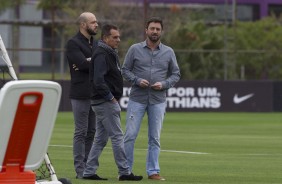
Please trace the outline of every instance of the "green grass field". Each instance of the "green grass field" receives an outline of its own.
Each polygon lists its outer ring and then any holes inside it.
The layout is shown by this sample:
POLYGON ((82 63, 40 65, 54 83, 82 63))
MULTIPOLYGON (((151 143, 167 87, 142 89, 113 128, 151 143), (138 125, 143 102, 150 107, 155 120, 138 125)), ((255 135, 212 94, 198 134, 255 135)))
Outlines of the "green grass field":
MULTIPOLYGON (((144 120, 136 144, 134 173, 142 175, 145 177, 140 183, 152 183, 163 182, 169 184, 265 184, 282 184, 282 113, 190 113, 167 113, 165 119, 161 140, 162 150, 160 157, 161 175, 166 178, 166 181, 154 181, 148 180, 146 175, 145 164, 147 144, 147 128, 146 117, 144 120)), ((117 168, 114 161, 110 141, 104 150, 100 159, 100 167, 97 172, 100 176, 109 178, 109 181, 99 181, 79 180, 75 179, 75 174, 73 166, 72 151, 73 117, 71 112, 59 113, 57 119, 48 151, 53 165, 59 178, 69 178, 73 184, 108 183, 137 183, 135 182, 119 182, 117 178, 117 168)), ((122 114, 122 127, 125 128, 124 111, 122 114)))

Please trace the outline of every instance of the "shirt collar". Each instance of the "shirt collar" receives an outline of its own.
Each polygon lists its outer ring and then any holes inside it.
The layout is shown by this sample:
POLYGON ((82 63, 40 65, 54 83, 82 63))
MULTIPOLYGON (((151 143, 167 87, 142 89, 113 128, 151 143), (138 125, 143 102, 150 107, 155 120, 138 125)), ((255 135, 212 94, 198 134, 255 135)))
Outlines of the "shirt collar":
MULTIPOLYGON (((149 48, 147 45, 147 41, 146 40, 142 42, 141 43, 141 44, 143 48, 148 47, 149 48)), ((163 43, 162 45, 161 41, 157 47, 157 49, 161 50, 163 43)))
POLYGON ((86 38, 79 30, 78 34, 81 38, 82 39, 86 40, 91 46, 93 43, 93 36, 90 37, 90 44, 88 38, 86 38))

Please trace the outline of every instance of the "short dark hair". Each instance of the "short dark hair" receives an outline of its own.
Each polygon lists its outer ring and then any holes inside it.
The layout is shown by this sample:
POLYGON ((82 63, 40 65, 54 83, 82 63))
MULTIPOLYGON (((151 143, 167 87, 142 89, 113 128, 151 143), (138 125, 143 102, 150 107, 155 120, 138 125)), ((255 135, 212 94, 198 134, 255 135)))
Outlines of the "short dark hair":
POLYGON ((161 25, 162 30, 163 28, 163 22, 161 18, 159 17, 152 17, 147 21, 146 26, 147 30, 148 28, 150 23, 154 22, 155 23, 160 23, 161 25))
POLYGON ((104 37, 106 36, 106 37, 110 35, 111 35, 111 31, 112 29, 117 30, 118 30, 118 27, 112 24, 106 24, 102 26, 101 33, 101 39, 103 40, 104 37))

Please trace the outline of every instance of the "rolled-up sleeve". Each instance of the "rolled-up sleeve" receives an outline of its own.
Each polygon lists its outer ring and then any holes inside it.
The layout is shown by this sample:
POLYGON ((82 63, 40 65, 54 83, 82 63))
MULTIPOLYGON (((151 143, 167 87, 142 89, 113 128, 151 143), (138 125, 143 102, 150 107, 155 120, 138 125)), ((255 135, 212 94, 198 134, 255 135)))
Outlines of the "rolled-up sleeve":
POLYGON ((171 48, 170 52, 171 52, 170 56, 171 55, 169 66, 168 73, 168 78, 164 81, 166 82, 162 82, 163 87, 164 89, 168 89, 174 86, 179 80, 181 76, 180 71, 176 58, 174 51, 171 48))
POLYGON ((132 84, 138 84, 138 80, 137 79, 138 77, 132 72, 134 65, 134 48, 135 47, 131 46, 128 51, 125 57, 124 63, 121 70, 122 75, 124 78, 124 79, 128 81, 132 84))

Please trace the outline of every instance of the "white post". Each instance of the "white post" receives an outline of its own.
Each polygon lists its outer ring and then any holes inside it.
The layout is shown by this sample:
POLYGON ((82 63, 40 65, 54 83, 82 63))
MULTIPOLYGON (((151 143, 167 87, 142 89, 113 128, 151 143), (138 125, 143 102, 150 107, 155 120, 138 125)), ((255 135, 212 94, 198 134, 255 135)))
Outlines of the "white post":
POLYGON ((17 77, 14 69, 11 62, 6 49, 1 36, 0 34, 0 50, 2 51, 5 63, 7 64, 9 71, 9 72, 11 76, 14 80, 18 80, 18 78, 17 77))

